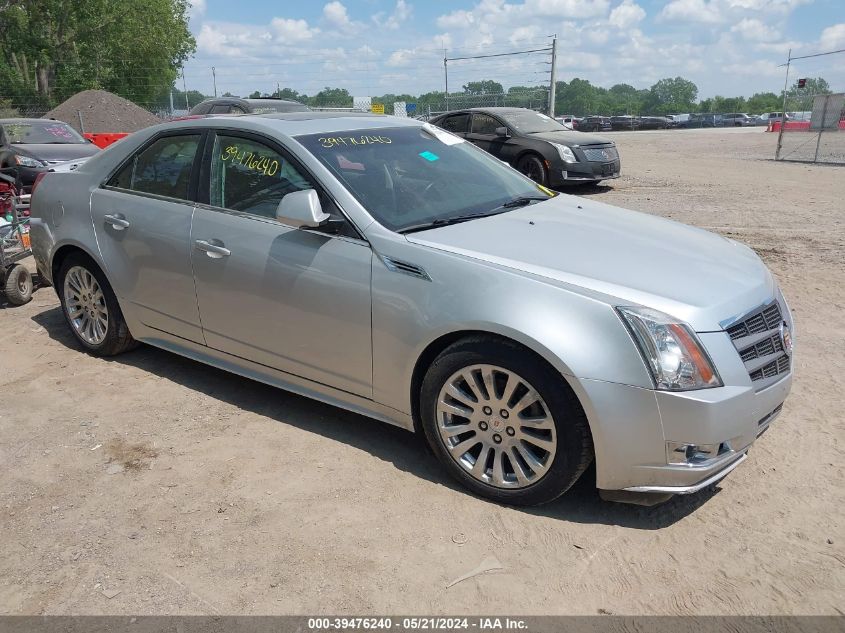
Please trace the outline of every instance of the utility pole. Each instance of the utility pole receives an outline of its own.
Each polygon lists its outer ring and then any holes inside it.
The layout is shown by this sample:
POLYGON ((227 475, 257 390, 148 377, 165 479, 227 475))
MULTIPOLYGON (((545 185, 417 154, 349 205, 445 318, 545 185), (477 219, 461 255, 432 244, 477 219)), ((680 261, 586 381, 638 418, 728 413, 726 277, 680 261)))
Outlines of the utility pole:
POLYGON ((212 66, 213 84, 214 93, 214 97, 217 97, 216 75, 216 71, 214 66, 212 66))
POLYGON ((448 78, 448 66, 447 51, 444 47, 444 70, 445 88, 445 92, 446 110, 449 111, 449 101, 448 78))
POLYGON ((182 68, 183 88, 183 93, 185 98, 185 102, 186 110, 190 112, 190 109, 188 97, 184 72, 184 67, 182 68))
POLYGON ((549 116, 554 119, 555 113, 556 85, 556 34, 553 36, 550 80, 549 103, 549 116))
POLYGON ((782 114, 777 146, 775 160, 779 159, 782 146, 782 141, 786 120, 787 92, 788 81, 790 64, 791 64, 791 47, 788 54, 788 61, 786 66, 786 70, 783 94, 783 109, 781 113, 782 114))

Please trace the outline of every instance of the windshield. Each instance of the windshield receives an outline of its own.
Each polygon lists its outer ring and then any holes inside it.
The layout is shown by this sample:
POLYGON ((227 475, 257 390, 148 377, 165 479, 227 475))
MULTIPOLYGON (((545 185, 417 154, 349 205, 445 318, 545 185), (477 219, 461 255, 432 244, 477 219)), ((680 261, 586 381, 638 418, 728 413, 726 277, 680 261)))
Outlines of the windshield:
POLYGON ((67 124, 56 121, 46 120, 44 121, 6 123, 1 124, 8 143, 13 144, 72 144, 84 143, 88 142, 67 124))
POLYGON ((540 186, 463 139, 427 124, 423 126, 370 129, 298 136, 297 140, 334 174, 379 223, 395 232, 425 223, 444 221, 469 215, 508 211, 502 205, 520 197, 550 197, 557 194, 540 186))
POLYGON ((555 132, 567 130, 560 123, 542 113, 529 110, 517 110, 501 113, 497 113, 505 122, 509 126, 524 134, 547 132, 555 132))

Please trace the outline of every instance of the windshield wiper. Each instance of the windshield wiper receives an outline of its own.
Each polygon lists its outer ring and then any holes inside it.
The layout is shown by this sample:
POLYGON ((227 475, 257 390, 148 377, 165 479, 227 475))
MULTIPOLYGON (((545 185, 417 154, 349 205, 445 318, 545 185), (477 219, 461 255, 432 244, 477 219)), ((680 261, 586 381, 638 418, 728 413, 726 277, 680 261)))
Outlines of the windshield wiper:
POLYGON ((404 234, 456 224, 475 219, 497 215, 503 211, 494 211, 492 212, 487 212, 472 214, 461 215, 448 218, 441 218, 428 222, 410 226, 400 230, 397 232, 404 234))
POLYGON ((511 209, 526 206, 536 201, 544 201, 550 199, 550 196, 520 196, 504 203, 496 209, 506 208, 504 209, 511 209))
POLYGON ((528 205, 536 201, 543 201, 551 198, 547 196, 520 196, 506 202, 490 211, 472 214, 461 215, 448 218, 441 218, 428 222, 410 226, 400 230, 397 232, 403 234, 456 224, 472 220, 500 214, 512 209, 528 205))

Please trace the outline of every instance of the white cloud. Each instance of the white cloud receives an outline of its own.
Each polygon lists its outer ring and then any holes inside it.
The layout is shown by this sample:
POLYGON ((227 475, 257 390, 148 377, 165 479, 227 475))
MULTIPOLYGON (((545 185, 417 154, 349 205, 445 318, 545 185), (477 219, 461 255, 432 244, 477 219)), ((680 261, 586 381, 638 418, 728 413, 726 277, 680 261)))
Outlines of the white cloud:
POLYGON ((205 14, 207 6, 206 5, 206 0, 190 0, 188 8, 188 15, 190 19, 201 18, 205 14))
POLYGON ((731 32, 740 34, 744 39, 750 41, 769 42, 776 40, 780 37, 778 31, 755 18, 743 18, 731 28, 731 32))
POLYGON ((713 2, 709 2, 706 0, 671 0, 663 9, 659 15, 660 18, 667 21, 679 21, 686 22, 707 23, 711 24, 721 22, 722 18, 720 14, 719 7, 713 2))
POLYGON ((309 27, 307 21, 302 19, 289 19, 276 17, 272 19, 270 24, 278 39, 284 43, 291 43, 302 42, 310 39, 319 32, 319 29, 309 27))
POLYGON ((525 0, 524 7, 525 11, 535 15, 565 18, 587 18, 606 15, 609 4, 609 0, 525 0))
POLYGON ((380 26, 393 30, 397 29, 412 15, 412 7, 404 0, 397 0, 395 8, 392 14, 385 19, 383 13, 378 13, 372 16, 373 21, 380 26))
POLYGON ((331 25, 338 28, 344 28, 350 25, 350 19, 348 15, 346 7, 340 2, 336 0, 326 4, 323 8, 323 18, 331 25))
POLYGON ((822 31, 819 42, 822 52, 842 48, 845 44, 845 23, 839 23, 826 28, 822 31))
POLYGON ((609 17, 609 23, 617 28, 624 29, 630 28, 643 20, 646 16, 646 12, 642 7, 632 0, 625 0, 612 10, 609 17))

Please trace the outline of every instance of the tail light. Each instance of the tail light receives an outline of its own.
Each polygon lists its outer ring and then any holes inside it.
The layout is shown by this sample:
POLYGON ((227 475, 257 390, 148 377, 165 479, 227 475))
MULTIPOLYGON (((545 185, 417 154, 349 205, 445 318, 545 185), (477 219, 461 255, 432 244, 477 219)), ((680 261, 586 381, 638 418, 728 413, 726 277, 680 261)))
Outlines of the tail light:
POLYGON ((31 189, 30 193, 34 195, 36 188, 41 181, 47 174, 48 172, 43 171, 38 173, 32 186, 31 189))

